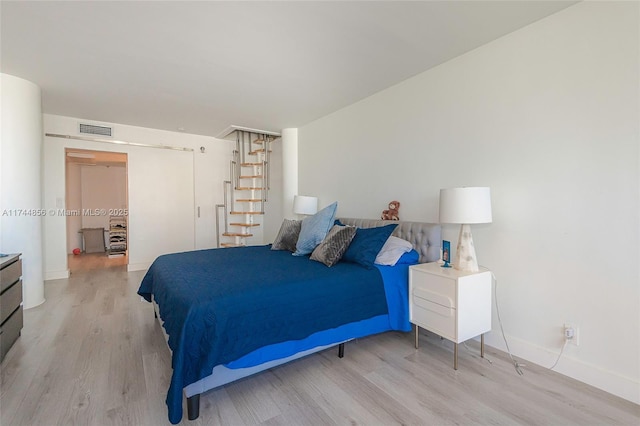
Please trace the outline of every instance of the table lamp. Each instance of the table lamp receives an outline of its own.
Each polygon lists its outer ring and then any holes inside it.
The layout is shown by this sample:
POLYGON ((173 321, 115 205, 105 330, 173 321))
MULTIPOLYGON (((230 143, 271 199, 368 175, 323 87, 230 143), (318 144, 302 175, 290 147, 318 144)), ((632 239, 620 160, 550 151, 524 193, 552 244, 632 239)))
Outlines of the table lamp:
POLYGON ((453 265, 455 269, 467 272, 478 272, 479 269, 471 232, 470 224, 491 223, 492 219, 490 187, 461 187, 463 188, 440 189, 439 212, 440 223, 461 224, 456 253, 453 265))
POLYGON ((317 212, 318 202, 318 198, 309 196, 295 195, 294 200, 293 209, 293 213, 301 215, 313 215, 317 212))

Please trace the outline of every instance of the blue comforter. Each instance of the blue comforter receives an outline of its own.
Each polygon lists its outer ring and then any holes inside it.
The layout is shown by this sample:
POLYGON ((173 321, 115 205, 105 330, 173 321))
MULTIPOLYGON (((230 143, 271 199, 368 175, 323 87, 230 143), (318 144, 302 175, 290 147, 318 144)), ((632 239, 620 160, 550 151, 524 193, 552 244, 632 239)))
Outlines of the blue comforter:
POLYGON ((259 246, 195 251, 161 256, 155 260, 141 283, 138 293, 150 302, 152 297, 158 304, 173 354, 172 361, 173 373, 167 399, 170 421, 175 424, 182 419, 182 393, 184 387, 209 375, 215 365, 228 363, 265 345, 304 338, 315 332, 387 313, 387 306, 381 273, 377 268, 367 269, 355 264, 341 262, 330 268, 305 256, 297 257, 286 251, 272 251, 269 246, 259 246))

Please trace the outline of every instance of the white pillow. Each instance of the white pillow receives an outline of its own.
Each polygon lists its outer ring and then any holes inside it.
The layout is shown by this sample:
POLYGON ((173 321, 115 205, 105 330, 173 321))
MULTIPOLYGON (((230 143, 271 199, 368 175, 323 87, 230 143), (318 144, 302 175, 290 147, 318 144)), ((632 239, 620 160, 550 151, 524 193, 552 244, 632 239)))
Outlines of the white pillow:
POLYGON ((394 236, 390 236, 382 247, 375 260, 375 264, 383 265, 394 266, 403 254, 411 251, 413 247, 412 244, 405 240, 394 236))

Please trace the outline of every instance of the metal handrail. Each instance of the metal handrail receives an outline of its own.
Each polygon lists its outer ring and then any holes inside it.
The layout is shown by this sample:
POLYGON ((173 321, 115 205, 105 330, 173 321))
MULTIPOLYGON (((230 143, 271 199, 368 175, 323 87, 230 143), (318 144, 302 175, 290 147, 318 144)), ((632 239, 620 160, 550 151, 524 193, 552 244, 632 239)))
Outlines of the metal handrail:
MULTIPOLYGON (((230 190, 230 209, 232 212, 235 211, 234 206, 234 193, 232 183, 237 189, 237 181, 234 177, 234 174, 238 174, 235 161, 231 161, 230 164, 230 180, 224 182, 229 182, 230 190)), ((225 204, 226 202, 226 196, 225 198, 225 204)))
POLYGON ((238 181, 236 177, 236 171, 237 171, 239 167, 238 163, 237 152, 235 149, 233 152, 231 163, 232 165, 230 173, 230 178, 233 183, 235 189, 238 185, 238 181))
POLYGON ((235 152, 239 155, 240 149, 240 142, 239 140, 240 136, 238 132, 236 135, 236 148, 235 152))
POLYGON ((220 239, 219 220, 219 209, 225 207, 224 204, 216 204, 215 208, 216 212, 216 244, 217 248, 220 248, 220 239))
POLYGON ((241 154, 241 162, 246 162, 246 149, 245 136, 245 132, 241 132, 242 137, 242 141, 240 146, 241 148, 240 152, 241 154))
MULTIPOLYGON (((225 232, 228 232, 228 212, 227 205, 228 207, 227 199, 228 201, 229 191, 226 189, 231 187, 231 181, 226 179, 223 183, 224 192, 224 196, 225 218, 225 232)), ((233 196, 231 196, 231 209, 230 211, 234 212, 233 205, 233 196)))
POLYGON ((264 160, 262 162, 262 170, 263 182, 262 187, 264 191, 262 195, 263 195, 262 198, 266 201, 267 201, 267 197, 268 181, 268 174, 269 176, 268 167, 268 162, 264 160))
POLYGON ((267 201, 267 197, 268 191, 270 188, 270 159, 269 146, 272 141, 271 142, 271 137, 266 135, 264 135, 265 141, 265 163, 266 165, 264 170, 265 170, 266 189, 265 196, 265 201, 267 201))

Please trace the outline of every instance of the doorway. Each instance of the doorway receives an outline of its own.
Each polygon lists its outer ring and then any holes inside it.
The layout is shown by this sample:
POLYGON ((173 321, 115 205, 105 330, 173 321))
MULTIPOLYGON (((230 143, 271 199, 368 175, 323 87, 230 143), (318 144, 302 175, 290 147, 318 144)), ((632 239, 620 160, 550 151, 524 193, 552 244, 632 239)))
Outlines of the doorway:
POLYGON ((65 213, 67 229, 67 246, 68 266, 71 273, 76 272, 115 267, 125 267, 128 263, 128 212, 127 153, 65 148, 66 179, 66 198, 65 213))

